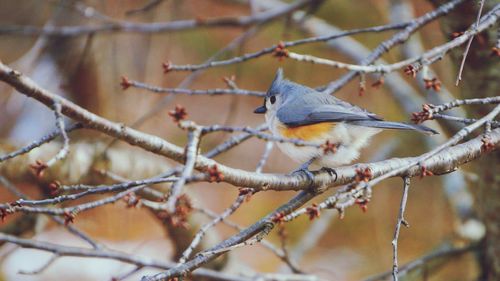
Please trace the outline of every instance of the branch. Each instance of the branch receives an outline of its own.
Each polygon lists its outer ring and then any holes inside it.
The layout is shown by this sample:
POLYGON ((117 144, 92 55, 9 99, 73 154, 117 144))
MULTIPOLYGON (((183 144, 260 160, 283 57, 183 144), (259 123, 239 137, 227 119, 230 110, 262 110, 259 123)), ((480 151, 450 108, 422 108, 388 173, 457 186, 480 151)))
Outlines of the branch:
MULTIPOLYGON (((61 135, 61 131, 58 129, 44 137, 39 140, 35 141, 28 145, 13 152, 0 156, 0 163, 12 158, 14 158, 20 155, 27 153, 36 148, 55 139, 56 138, 61 135)), ((63 129, 67 133, 83 128, 82 124, 77 123, 72 125, 67 128, 63 129)))
POLYGON ((252 53, 247 53, 243 55, 225 60, 213 61, 201 64, 187 65, 177 65, 169 63, 164 70, 171 71, 195 71, 208 68, 225 66, 240 63, 266 55, 271 54, 280 49, 284 49, 311 43, 326 42, 347 36, 366 33, 377 33, 392 30, 403 29, 411 23, 407 22, 408 23, 403 23, 384 25, 379 26, 355 29, 335 33, 323 36, 318 36, 292 41, 285 41, 252 53))
POLYGON ((257 24, 262 24, 288 14, 309 4, 313 0, 299 0, 283 8, 263 12, 248 16, 238 16, 203 19, 198 19, 182 20, 169 22, 147 23, 113 22, 95 26, 43 26, 45 27, 30 26, 4 25, 0 27, 0 35, 39 36, 39 35, 52 36, 79 36, 98 33, 113 33, 117 32, 138 33, 148 33, 171 32, 181 31, 203 27, 207 28, 224 27, 245 27, 257 24))
MULTIPOLYGON (((453 121, 465 124, 471 124, 477 121, 477 119, 469 118, 464 118, 447 115, 436 113, 434 115, 433 113, 432 119, 442 119, 450 121, 453 121)), ((500 122, 498 121, 491 121, 490 124, 492 128, 496 128, 500 127, 500 122)))
MULTIPOLYGON (((30 166, 37 160, 45 161, 53 157, 60 148, 60 142, 48 143, 35 149, 31 149, 45 143, 43 139, 8 155, 13 157, 4 162, 0 163, 0 173, 14 182, 48 183, 61 182, 53 187, 59 187, 53 191, 57 193, 67 191, 83 191, 106 185, 91 185, 99 181, 105 173, 111 173, 132 178, 148 178, 164 172, 172 168, 167 159, 156 157, 150 153, 141 150, 119 147, 107 149, 106 143, 89 140, 80 140, 72 144, 70 152, 66 158, 56 165, 46 170, 42 178, 34 176, 30 166), (138 160, 144 161, 144 165, 136 166, 138 160), (102 171, 102 167, 107 167, 108 171, 102 171)), ((0 154, 12 149, 10 145, 0 142, 0 154)), ((104 181, 103 184, 110 181, 104 181)))
MULTIPOLYGON (((384 172, 380 173, 377 169, 376 163, 354 165, 356 174, 350 182, 354 181, 354 186, 347 185, 337 191, 335 195, 329 197, 323 202, 312 208, 304 208, 292 213, 284 218, 284 221, 290 221, 304 214, 316 213, 325 208, 333 208, 338 210, 342 215, 346 207, 350 206, 356 203, 363 203, 370 199, 371 191, 371 187, 385 179, 397 176, 405 177, 422 176, 437 174, 443 174, 453 172, 460 164, 460 158, 454 158, 463 152, 466 157, 476 153, 480 154, 500 146, 500 129, 495 129, 499 142, 495 144, 490 144, 491 132, 487 134, 487 142, 485 142, 485 136, 481 136, 462 144, 450 147, 469 134, 475 129, 486 123, 500 113, 500 104, 496 108, 487 115, 476 122, 464 128, 443 144, 432 150, 418 157, 404 159, 392 159, 379 162, 382 165, 395 161, 389 165, 393 167, 384 172), (434 165, 442 165, 446 165, 437 169, 434 165)), ((335 169, 338 175, 341 168, 335 169)))
POLYGON ((179 265, 174 268, 150 277, 144 276, 141 281, 150 281, 167 280, 172 277, 182 276, 203 265, 223 254, 223 252, 217 252, 218 250, 227 248, 242 243, 262 231, 271 224, 275 224, 273 222, 277 216, 286 215, 304 204, 318 194, 316 192, 308 191, 302 191, 288 202, 283 205, 251 226, 237 234, 225 240, 214 247, 205 252, 213 252, 213 254, 208 256, 199 255, 184 264, 179 265))
MULTIPOLYGON (((423 26, 439 17, 448 13, 466 0, 453 0, 438 7, 437 9, 425 14, 424 15, 413 20, 412 24, 407 27, 403 30, 397 33, 389 39, 384 41, 378 45, 370 55, 360 62, 360 65, 368 65, 374 62, 393 47, 406 41, 410 36, 412 34, 418 30, 423 26)), ((337 91, 360 73, 352 71, 351 72, 343 76, 339 79, 330 83, 324 91, 328 93, 333 93, 337 91)))
POLYGON ((143 6, 139 8, 129 10, 125 12, 126 16, 129 16, 134 15, 140 13, 147 12, 155 8, 165 0, 150 0, 148 3, 143 6))
MULTIPOLYGON (((101 249, 102 245, 91 238, 85 233, 74 226, 66 224, 64 220, 58 217, 54 216, 50 216, 50 218, 60 225, 64 226, 69 232, 80 238, 85 241, 89 244, 95 249, 101 249)), ((12 193, 19 197, 23 199, 29 199, 29 197, 20 191, 20 190, 4 177, 0 175, 0 183, 12 193)), ((32 229, 35 227, 36 221, 33 221, 32 229)))
MULTIPOLYGON (((59 256, 68 256, 88 258, 98 258, 111 259, 143 267, 149 267, 161 269, 166 269, 174 267, 177 264, 154 260, 150 258, 143 258, 124 253, 117 251, 105 249, 91 249, 69 246, 63 246, 47 242, 41 242, 27 239, 17 238, 17 237, 0 233, 0 241, 12 243, 22 247, 41 250, 51 252, 59 256)), ((219 280, 224 280, 251 281, 253 279, 219 272, 201 268, 192 273, 196 277, 215 277, 219 280)))
POLYGON ((183 170, 180 178, 172 185, 168 199, 167 203, 167 211, 172 214, 176 211, 175 210, 179 196, 181 195, 182 189, 188 178, 192 175, 196 161, 200 139, 202 131, 201 127, 192 124, 187 126, 181 125, 181 127, 187 127, 188 131, 188 142, 186 148, 185 159, 185 166, 183 170))
POLYGON ((66 132, 63 117, 61 111, 61 107, 60 103, 56 102, 53 106, 54 114, 55 112, 56 125, 59 131, 59 132, 63 139, 63 146, 57 154, 51 159, 46 163, 47 167, 50 167, 56 163, 56 162, 66 158, 69 152, 69 138, 66 132))
MULTIPOLYGON (((278 257, 287 264, 287 266, 291 268, 294 272, 298 272, 299 271, 296 265, 293 263, 291 261, 282 250, 273 245, 272 243, 264 239, 265 240, 261 240, 261 244, 259 245, 262 245, 266 248, 271 251, 278 257)), ((197 208, 195 207, 194 209, 199 212, 215 220, 216 219, 221 216, 216 213, 207 209, 203 208, 197 208)), ((241 231, 245 229, 241 226, 238 225, 231 221, 226 218, 224 218, 221 222, 230 227, 238 231, 241 231)))
POLYGON ((148 84, 132 80, 122 77, 122 83, 121 81, 122 88, 126 89, 130 87, 147 90, 148 91, 161 94, 172 94, 195 95, 238 95, 247 96, 264 97, 266 92, 238 89, 219 89, 197 90, 178 88, 165 88, 149 85, 148 84))
MULTIPOLYGON (((185 250, 180 258, 179 263, 185 263, 190 256, 192 252, 198 245, 205 234, 209 229, 225 219, 235 212, 241 205, 247 197, 252 195, 251 190, 250 193, 241 193, 236 199, 231 206, 225 209, 220 215, 216 217, 210 222, 202 226, 193 239, 191 243, 185 250)), ((273 147, 273 143, 269 141, 256 169, 257 174, 261 172, 262 168, 265 164, 273 147)))
POLYGON ((300 61, 330 66, 336 68, 346 69, 360 73, 379 73, 383 74, 388 73, 405 68, 415 63, 419 63, 422 65, 428 65, 442 58, 444 54, 457 47, 467 42, 468 39, 489 28, 496 23, 500 15, 500 4, 497 4, 491 11, 481 18, 479 24, 474 24, 468 31, 449 42, 436 47, 418 56, 395 63, 387 65, 362 65, 344 63, 308 55, 303 55, 291 52, 287 53, 287 57, 300 61))
MULTIPOLYGON (((421 91, 427 92, 426 98, 434 103, 439 104, 450 101, 455 99, 453 95, 443 83, 439 84, 439 88, 434 87, 427 81, 440 81, 433 79, 437 79, 437 75, 429 66, 424 66, 417 80, 417 83, 421 91)), ((391 1, 391 12, 390 17, 392 22, 401 22, 406 21, 407 18, 414 18, 415 12, 411 0, 400 0, 398 1, 391 1)), ((425 52, 425 49, 422 40, 422 36, 419 34, 415 34, 404 44, 401 47, 402 54, 405 59, 408 58, 417 56, 425 52)), ((457 108, 452 114, 461 117, 466 116, 465 110, 461 108, 457 108)), ((448 122, 445 124, 452 129, 460 129, 460 124, 448 122)))
MULTIPOLYGON (((422 256, 415 260, 403 265, 399 267, 398 277, 402 277, 406 276, 410 273, 420 268, 424 268, 428 269, 430 263, 438 259, 448 258, 453 257, 459 256, 466 253, 477 250, 479 245, 477 244, 470 244, 465 246, 459 247, 451 247, 449 244, 429 254, 422 256)), ((372 281, 385 280, 393 274, 392 270, 387 272, 370 277, 363 281, 372 281)))
MULTIPOLYGON (((205 61, 207 63, 213 61, 223 54, 235 49, 236 48, 243 45, 246 41, 257 33, 263 25, 256 25, 238 36, 239 37, 234 38, 231 42, 211 56, 205 61)), ((138 119, 133 123, 132 127, 138 126, 153 116, 161 110, 168 104, 172 97, 168 96, 163 98, 159 103, 146 113, 144 114, 138 119)), ((194 81, 203 71, 197 71, 192 73, 182 80, 182 82, 178 85, 177 89, 181 89, 186 87, 194 81)))
MULTIPOLYGON (((474 38, 474 36, 471 36, 468 41, 463 56, 460 66, 455 85, 458 86, 459 83, 462 79, 462 74, 466 59, 471 45, 474 38)), ((480 0, 480 7, 477 15, 477 19, 474 27, 473 28, 477 29, 479 25, 482 12, 484 5, 484 0, 480 0)))
POLYGON ((404 176, 403 180, 404 182, 403 191, 398 218, 395 230, 394 237, 392 241, 393 249, 393 266, 392 275, 394 281, 398 281, 398 271, 399 273, 398 264, 398 241, 401 225, 409 227, 408 223, 404 218, 404 213, 406 206, 410 184, 410 178, 404 176))

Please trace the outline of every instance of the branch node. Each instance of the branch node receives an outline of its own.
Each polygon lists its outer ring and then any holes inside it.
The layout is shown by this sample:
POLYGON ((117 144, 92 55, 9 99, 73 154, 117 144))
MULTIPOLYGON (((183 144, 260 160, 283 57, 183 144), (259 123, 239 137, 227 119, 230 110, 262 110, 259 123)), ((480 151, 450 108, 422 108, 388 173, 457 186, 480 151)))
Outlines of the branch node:
POLYGON ((169 73, 172 69, 172 63, 169 61, 162 63, 163 73, 165 74, 169 73))
POLYGON ((320 217, 320 210, 317 205, 318 204, 313 203, 312 206, 306 208, 306 213, 308 214, 309 218, 311 221, 315 219, 320 217))
POLYGON ((364 168, 356 168, 355 170, 356 174, 355 179, 354 179, 356 183, 364 182, 368 182, 372 179, 373 175, 373 174, 370 168, 368 167, 364 168))
POLYGON ((424 83, 424 85, 427 90, 432 89, 437 92, 439 92, 441 89, 441 81, 435 77, 431 79, 423 79, 424 83))
POLYGON ((177 124, 179 124, 180 121, 186 119, 186 118, 188 115, 186 110, 183 106, 179 105, 176 105, 174 109, 168 112, 168 115, 172 117, 173 121, 177 124))
POLYGON ((49 192, 51 196, 55 196, 59 194, 61 185, 59 181, 55 180, 48 185, 49 192))
POLYGON ((494 150, 495 148, 495 144, 491 141, 491 137, 487 136, 489 135, 484 135, 481 140, 482 144, 481 147, 481 151, 488 153, 494 150))
POLYGON ((20 77, 22 74, 22 73, 16 70, 11 70, 10 72, 9 70, 9 75, 16 77, 20 77))
POLYGON ((355 203, 360 207, 364 214, 365 213, 366 213, 368 209, 368 204, 370 201, 370 199, 366 198, 359 198, 355 200, 355 203))
POLYGON ((38 178, 42 178, 44 174, 44 172, 48 167, 48 165, 44 162, 38 159, 38 160, 35 161, 35 163, 30 165, 30 167, 36 176, 38 178))
POLYGON ((219 170, 217 165, 213 165, 212 167, 207 168, 207 172, 209 177, 209 182, 220 182, 224 180, 224 175, 219 170))
POLYGON ((498 47, 492 47, 491 52, 490 56, 491 55, 493 57, 500 57, 500 48, 498 47))
POLYGON ((415 65, 408 65, 404 70, 404 72, 405 74, 414 78, 415 78, 418 71, 419 71, 419 67, 415 65))
POLYGON ((273 56, 278 58, 279 61, 281 61, 289 56, 289 52, 288 49, 285 48, 285 43, 281 41, 280 41, 275 48, 273 52, 273 56))
POLYGON ((65 210, 64 213, 64 223, 66 226, 70 224, 70 223, 74 223, 75 218, 76 218, 77 213, 78 212, 74 211, 65 210))
POLYGON ((371 86, 376 89, 377 89, 381 88, 384 84, 385 82, 384 77, 385 76, 381 75, 378 80, 374 82, 371 86))
POLYGON ((130 80, 125 76, 121 76, 121 80, 120 84, 122 88, 122 90, 126 90, 127 89, 131 86, 132 86, 132 84, 130 80))
POLYGON ((434 173, 426 168, 426 166, 422 165, 421 168, 421 173, 420 178, 423 178, 429 176, 433 176, 434 174, 434 173))

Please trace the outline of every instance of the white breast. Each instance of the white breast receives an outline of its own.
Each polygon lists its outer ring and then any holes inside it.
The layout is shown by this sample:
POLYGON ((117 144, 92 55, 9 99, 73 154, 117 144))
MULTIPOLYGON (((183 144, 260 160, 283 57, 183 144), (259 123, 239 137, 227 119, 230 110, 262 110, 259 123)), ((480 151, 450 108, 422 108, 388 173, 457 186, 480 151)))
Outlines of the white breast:
MULTIPOLYGON (((335 153, 330 153, 324 154, 324 150, 313 147, 301 146, 297 146, 290 143, 279 143, 277 144, 281 151, 288 155, 292 159, 300 163, 304 163, 315 157, 317 159, 311 164, 317 167, 337 167, 341 165, 348 164, 359 157, 359 150, 368 144, 371 137, 381 131, 381 129, 359 126, 342 123, 337 123, 329 133, 314 142, 320 145, 326 143, 327 139, 331 143, 339 143, 341 144, 335 153)), ((275 117, 265 115, 271 130, 274 136, 283 137, 278 128, 284 126, 275 117)))

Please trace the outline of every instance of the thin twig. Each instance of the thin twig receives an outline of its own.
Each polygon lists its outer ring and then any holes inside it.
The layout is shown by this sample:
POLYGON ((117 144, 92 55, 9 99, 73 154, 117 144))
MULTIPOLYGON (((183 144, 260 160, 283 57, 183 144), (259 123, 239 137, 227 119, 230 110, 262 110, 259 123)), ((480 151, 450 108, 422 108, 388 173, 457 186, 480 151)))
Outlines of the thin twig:
POLYGON ((62 108, 61 104, 59 102, 55 102, 53 106, 54 114, 55 112, 56 125, 63 139, 63 146, 55 156, 46 163, 47 167, 51 167, 53 165, 58 161, 60 161, 64 159, 69 153, 69 138, 66 132, 63 117, 61 112, 62 108))
POLYGON ((215 95, 233 95, 252 96, 261 97, 265 96, 265 93, 260 91, 255 91, 239 89, 218 89, 198 90, 178 88, 164 88, 151 85, 137 81, 125 79, 126 82, 122 82, 123 87, 132 87, 145 90, 156 93, 174 94, 193 95, 206 95, 210 96, 215 95))
MULTIPOLYGON (((467 43, 460 66, 455 85, 458 86, 459 83, 462 79, 462 74, 466 59, 471 45, 474 38, 474 36, 471 36, 467 43)), ((484 0, 480 0, 480 7, 477 15, 477 19, 474 27, 472 28, 477 28, 479 25, 482 12, 484 4, 484 0)))
POLYGON ((404 177, 403 180, 404 181, 403 192, 399 212, 398 219, 396 224, 395 231, 393 239, 391 243, 393 247, 393 264, 392 275, 394 281, 398 281, 398 242, 401 225, 408 227, 409 225, 404 217, 404 213, 406 206, 408 195, 410 184, 410 177, 404 177))
POLYGON ((21 212, 26 213, 40 213, 44 214, 53 215, 65 216, 65 219, 72 221, 77 214, 83 211, 99 207, 116 202, 131 193, 136 192, 140 190, 146 186, 140 185, 129 189, 116 194, 112 196, 97 200, 68 207, 60 208, 55 208, 35 207, 25 206, 14 204, 14 206, 7 204, 0 204, 0 209, 5 209, 7 213, 21 212))
MULTIPOLYGON (((464 118, 447 115, 443 114, 435 113, 432 115, 432 119, 442 119, 457 122, 465 124, 471 124, 478 121, 476 120, 478 119, 468 118, 464 118)), ((491 121, 489 122, 492 128, 496 128, 500 127, 500 122, 498 121, 491 121)))
MULTIPOLYGON (((454 247, 446 244, 443 246, 439 247, 439 249, 430 253, 422 256, 415 260, 403 265, 399 267, 399 272, 398 276, 401 277, 406 276, 410 273, 418 269, 427 267, 433 260, 450 257, 455 257, 469 252, 478 250, 479 246, 478 244, 471 244, 464 246, 458 247, 454 247)), ((372 281, 385 280, 392 276, 392 270, 364 279, 364 281, 372 281)))
POLYGON ((212 125, 210 126, 203 127, 202 131, 204 134, 216 132, 226 132, 230 133, 237 132, 245 132, 250 134, 255 137, 268 141, 283 143, 289 143, 293 144, 297 146, 309 146, 317 148, 320 148, 322 144, 319 144, 314 142, 306 141, 299 139, 287 138, 279 137, 274 135, 263 133, 258 129, 254 129, 247 127, 221 126, 223 125, 212 125))
MULTIPOLYGON (((237 135, 232 137, 228 140, 214 148, 203 155, 208 158, 213 158, 222 153, 227 151, 232 148, 253 137, 253 135, 248 133, 242 133, 244 134, 237 135)), ((267 125, 264 123, 254 128, 258 131, 267 130, 267 125)))
POLYGON ((136 267, 129 271, 121 275, 122 276, 112 278, 112 281, 120 281, 125 279, 140 271, 145 267, 141 266, 136 266, 136 267))
POLYGON ((436 113, 448 110, 452 108, 464 105, 475 105, 496 104, 500 104, 500 96, 497 96, 493 97, 480 98, 468 99, 464 99, 462 100, 458 99, 451 102, 439 105, 431 105, 429 111, 431 115, 435 113, 436 113))
POLYGON ((261 231, 252 238, 244 241, 240 243, 220 248, 210 250, 199 253, 198 255, 202 257, 208 257, 221 254, 232 250, 246 246, 250 246, 262 241, 262 239, 270 233, 274 226, 274 224, 270 223, 269 223, 265 225, 265 226, 261 231))
POLYGON ((359 199, 365 200, 369 200, 370 193, 369 190, 359 186, 359 185, 353 188, 349 185, 341 187, 334 195, 330 196, 326 199, 320 203, 312 206, 299 209, 283 217, 282 221, 289 222, 293 220, 302 215, 308 214, 312 213, 311 217, 317 216, 321 210, 326 209, 336 209, 339 213, 341 218, 343 218, 345 209, 357 203, 359 199))
POLYGON ((70 191, 83 190, 83 192, 72 194, 67 194, 58 196, 53 198, 49 198, 36 200, 30 200, 20 199, 16 201, 16 204, 23 206, 38 206, 43 205, 58 204, 67 201, 74 200, 93 194, 100 194, 109 193, 127 190, 134 187, 150 185, 169 182, 175 182, 179 178, 150 178, 150 179, 131 181, 109 185, 92 186, 88 185, 81 185, 83 184, 68 186, 63 186, 59 187, 59 190, 64 191, 70 191))
POLYGON ((31 271, 21 270, 19 270, 19 274, 29 275, 33 275, 40 274, 41 273, 55 262, 59 257, 59 255, 52 255, 48 261, 43 265, 39 268, 31 271))
POLYGON ((29 275, 36 275, 41 273, 45 270, 51 265, 60 257, 58 254, 55 254, 51 256, 51 257, 46 263, 37 269, 31 271, 19 270, 18 274, 29 275))
MULTIPOLYGON (((61 135, 61 133, 59 129, 43 137, 39 140, 35 141, 28 145, 15 151, 5 155, 1 156, 0 157, 0 163, 9 159, 14 158, 20 155, 27 153, 36 148, 55 139, 56 138, 61 135)), ((83 128, 83 126, 81 123, 77 123, 65 128, 65 132, 67 133, 83 128)))
POLYGON ((185 161, 184 168, 180 177, 177 181, 175 181, 171 188, 167 203, 166 202, 167 211, 172 214, 175 212, 177 201, 182 192, 182 188, 188 179, 192 174, 194 170, 194 166, 196 162, 196 158, 198 153, 198 148, 200 141, 202 131, 200 126, 192 125, 187 128, 189 130, 188 135, 188 142, 185 149, 185 161))
POLYGON ((140 13, 147 12, 155 8, 165 0, 151 0, 143 6, 138 8, 129 10, 125 12, 125 15, 128 16, 134 15, 140 13))

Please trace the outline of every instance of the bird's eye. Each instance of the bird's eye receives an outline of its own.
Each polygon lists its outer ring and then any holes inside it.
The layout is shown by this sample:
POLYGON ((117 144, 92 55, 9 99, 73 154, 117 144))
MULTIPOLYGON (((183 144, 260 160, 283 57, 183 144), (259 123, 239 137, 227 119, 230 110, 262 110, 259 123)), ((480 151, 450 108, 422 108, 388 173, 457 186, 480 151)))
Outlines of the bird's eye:
POLYGON ((271 104, 274 104, 276 101, 276 97, 275 96, 271 96, 270 99, 271 104))

